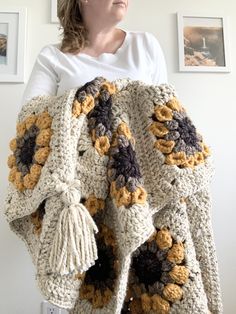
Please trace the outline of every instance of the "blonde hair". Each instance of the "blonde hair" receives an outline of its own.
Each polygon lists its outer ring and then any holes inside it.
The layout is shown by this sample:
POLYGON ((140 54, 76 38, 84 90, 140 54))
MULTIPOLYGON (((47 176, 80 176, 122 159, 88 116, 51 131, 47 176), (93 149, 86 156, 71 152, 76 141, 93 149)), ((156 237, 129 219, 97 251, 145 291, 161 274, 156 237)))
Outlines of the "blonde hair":
POLYGON ((79 53, 79 51, 85 47, 88 42, 87 37, 87 31, 83 22, 80 7, 80 0, 58 0, 58 16, 60 23, 60 29, 63 29, 61 36, 63 36, 60 50, 63 52, 67 52, 75 54, 79 53))

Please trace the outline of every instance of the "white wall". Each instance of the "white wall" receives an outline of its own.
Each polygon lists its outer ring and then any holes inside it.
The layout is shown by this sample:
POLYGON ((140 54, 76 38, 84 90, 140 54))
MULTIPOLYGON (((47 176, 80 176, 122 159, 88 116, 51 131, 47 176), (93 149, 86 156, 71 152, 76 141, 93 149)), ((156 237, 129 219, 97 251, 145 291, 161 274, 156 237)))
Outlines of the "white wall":
MULTIPOLYGON (((235 67, 236 43, 236 2, 232 0, 179 1, 167 0, 163 1, 151 0, 130 0, 131 3, 129 13, 122 25, 131 30, 146 30, 155 34, 159 40, 165 53, 168 69, 169 82, 176 86, 179 95, 199 129, 205 136, 206 142, 210 144, 214 154, 216 171, 212 185, 213 207, 213 222, 224 302, 225 314, 231 314, 235 313, 236 302, 234 292, 236 288, 235 281, 235 268, 236 260, 234 226, 236 215, 236 195, 233 190, 235 185, 236 167, 234 162, 236 153, 235 142, 235 124, 236 109, 234 92, 236 79, 235 67), (223 14, 229 16, 229 36, 232 72, 228 74, 222 73, 178 73, 178 64, 177 33, 175 12, 187 10, 193 13, 208 14, 223 14)), ((40 314, 40 303, 42 299, 36 285, 32 263, 24 245, 10 230, 1 211, 0 216, 0 314, 40 314)), ((28 36, 26 70, 28 78, 37 54, 44 44, 58 42, 58 32, 57 25, 49 24, 50 0, 7 0, 0 0, 0 8, 5 5, 12 6, 24 6, 28 8, 28 19, 27 38, 28 36)), ((8 170, 6 164, 7 157, 9 153, 8 146, 9 140, 14 136, 16 115, 18 111, 20 101, 25 85, 21 84, 0 84, 1 106, 1 130, 0 134, 1 160, 1 209, 7 182, 8 170)))

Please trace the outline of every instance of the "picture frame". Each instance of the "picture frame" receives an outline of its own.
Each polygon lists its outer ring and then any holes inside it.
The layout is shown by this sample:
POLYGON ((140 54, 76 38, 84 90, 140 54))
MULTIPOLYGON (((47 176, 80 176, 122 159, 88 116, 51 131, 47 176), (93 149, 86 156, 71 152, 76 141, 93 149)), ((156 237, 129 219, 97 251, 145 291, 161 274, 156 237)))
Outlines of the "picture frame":
POLYGON ((229 46, 227 30, 227 16, 210 15, 192 14, 178 12, 177 15, 178 37, 179 57, 179 71, 186 72, 230 72, 229 46))
POLYGON ((4 8, 0 7, 0 83, 12 82, 19 83, 24 83, 25 77, 25 57, 26 39, 27 9, 25 8, 13 7, 15 8, 4 8))
POLYGON ((59 23, 59 20, 57 14, 58 0, 51 0, 51 23, 57 23, 55 24, 59 23))

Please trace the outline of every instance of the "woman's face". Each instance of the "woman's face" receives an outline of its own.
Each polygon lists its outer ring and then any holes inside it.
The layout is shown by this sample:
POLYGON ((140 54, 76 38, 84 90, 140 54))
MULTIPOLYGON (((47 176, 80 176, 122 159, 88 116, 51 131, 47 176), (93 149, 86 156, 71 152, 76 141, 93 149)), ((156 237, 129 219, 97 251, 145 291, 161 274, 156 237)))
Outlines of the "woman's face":
POLYGON ((128 8, 128 4, 129 0, 90 0, 86 3, 84 3, 84 0, 80 0, 82 3, 82 14, 86 21, 86 18, 90 21, 94 20, 94 23, 104 24, 109 25, 113 25, 121 21, 124 17, 126 13, 128 8))

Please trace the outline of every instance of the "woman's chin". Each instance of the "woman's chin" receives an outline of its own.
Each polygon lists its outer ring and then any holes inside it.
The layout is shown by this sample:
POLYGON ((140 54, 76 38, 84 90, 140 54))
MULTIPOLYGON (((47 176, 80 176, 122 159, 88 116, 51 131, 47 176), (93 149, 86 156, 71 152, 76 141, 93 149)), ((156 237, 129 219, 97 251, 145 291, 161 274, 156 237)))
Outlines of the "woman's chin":
POLYGON ((125 12, 121 10, 119 12, 117 9, 117 11, 113 13, 114 20, 115 19, 118 21, 120 21, 124 19, 125 15, 126 12, 125 12))

